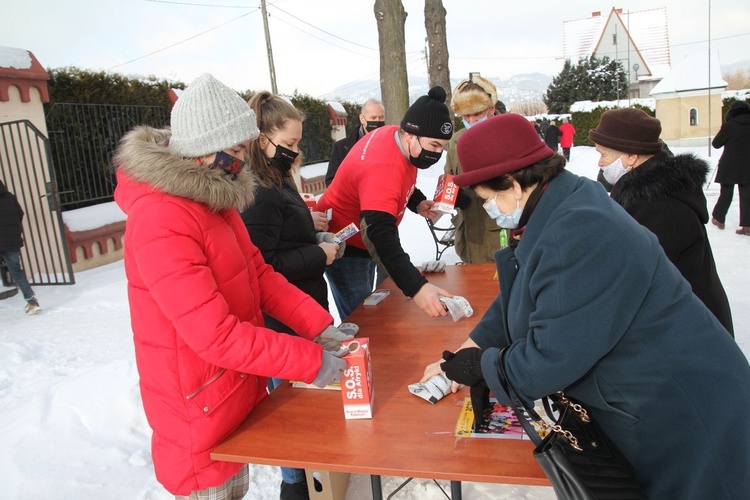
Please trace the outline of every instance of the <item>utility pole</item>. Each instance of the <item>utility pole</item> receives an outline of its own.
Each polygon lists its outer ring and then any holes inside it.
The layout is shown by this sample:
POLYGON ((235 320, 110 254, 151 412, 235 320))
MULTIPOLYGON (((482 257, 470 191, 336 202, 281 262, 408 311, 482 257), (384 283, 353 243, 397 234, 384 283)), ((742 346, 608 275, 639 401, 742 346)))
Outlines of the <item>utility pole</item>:
POLYGON ((708 148, 708 156, 711 157, 711 144, 712 140, 711 135, 711 1, 708 0, 708 71, 708 139, 707 150, 708 148))
POLYGON ((268 17, 266 9, 266 0, 261 0, 261 5, 265 36, 267 49, 269 68, 272 92, 274 94, 278 93, 277 89, 274 63, 268 22, 268 17))

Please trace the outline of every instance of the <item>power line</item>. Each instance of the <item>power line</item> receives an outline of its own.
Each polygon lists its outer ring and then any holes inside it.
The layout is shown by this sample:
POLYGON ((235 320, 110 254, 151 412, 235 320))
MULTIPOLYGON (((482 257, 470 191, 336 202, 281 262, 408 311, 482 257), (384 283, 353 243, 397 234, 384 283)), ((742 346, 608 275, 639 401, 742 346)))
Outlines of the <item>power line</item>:
POLYGON ((348 43, 370 50, 374 51, 379 52, 379 49, 369 47, 343 38, 339 36, 322 29, 304 20, 299 18, 275 5, 269 5, 279 11, 307 25, 328 35, 348 43))
POLYGON ((249 7, 246 5, 241 6, 225 5, 208 4, 198 3, 180 2, 167 0, 146 0, 144 1, 155 3, 160 3, 181 5, 190 6, 212 7, 221 8, 229 8, 246 9, 249 7))
POLYGON ((194 39, 224 26, 252 14, 260 10, 258 7, 255 10, 248 12, 219 25, 192 36, 188 38, 151 52, 142 56, 133 59, 111 67, 105 70, 108 71, 131 63, 145 58, 184 43, 194 39))
POLYGON ((364 57, 373 58, 378 56, 374 56, 376 55, 362 54, 360 53, 333 43, 306 31, 288 22, 281 18, 277 17, 276 20, 285 24, 297 30, 321 41, 343 50, 345 50, 357 55, 364 57))

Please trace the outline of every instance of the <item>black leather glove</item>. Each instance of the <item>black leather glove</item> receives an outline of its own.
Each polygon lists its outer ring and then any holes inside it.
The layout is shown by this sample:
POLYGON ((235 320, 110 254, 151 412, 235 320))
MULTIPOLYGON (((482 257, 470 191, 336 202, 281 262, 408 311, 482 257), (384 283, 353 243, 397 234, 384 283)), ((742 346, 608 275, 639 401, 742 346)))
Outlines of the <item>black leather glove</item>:
POLYGON ((449 351, 444 351, 443 356, 444 361, 440 366, 450 380, 469 386, 473 386, 484 381, 481 369, 481 362, 482 350, 478 348, 466 348, 453 353, 449 351))

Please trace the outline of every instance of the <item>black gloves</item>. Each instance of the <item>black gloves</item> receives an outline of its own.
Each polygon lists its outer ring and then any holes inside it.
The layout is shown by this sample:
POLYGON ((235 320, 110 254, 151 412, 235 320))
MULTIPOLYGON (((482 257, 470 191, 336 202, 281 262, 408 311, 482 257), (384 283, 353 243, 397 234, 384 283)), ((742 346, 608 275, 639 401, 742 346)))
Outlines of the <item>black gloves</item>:
POLYGON ((466 348, 453 353, 449 351, 444 351, 443 356, 444 361, 440 366, 450 380, 469 386, 473 386, 484 380, 481 369, 481 361, 482 351, 478 348, 466 348))
POLYGON ((445 350, 442 358, 446 361, 440 364, 441 368, 449 379, 462 384, 470 386, 470 392, 471 402, 474 414, 474 430, 478 433, 485 422, 485 413, 491 409, 489 398, 489 389, 484 380, 481 369, 481 361, 482 351, 478 348, 466 348, 453 353, 445 350))

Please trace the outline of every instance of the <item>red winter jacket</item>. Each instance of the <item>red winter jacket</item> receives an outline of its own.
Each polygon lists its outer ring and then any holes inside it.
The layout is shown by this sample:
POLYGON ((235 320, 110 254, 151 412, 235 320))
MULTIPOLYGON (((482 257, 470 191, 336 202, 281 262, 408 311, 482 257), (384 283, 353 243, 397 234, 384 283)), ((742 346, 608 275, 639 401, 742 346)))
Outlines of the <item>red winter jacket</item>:
POLYGON ((233 181, 219 170, 206 168, 172 153, 165 145, 170 132, 138 127, 124 138, 116 157, 118 184, 114 199, 127 215, 124 257, 141 395, 146 416, 153 430, 152 456, 157 478, 171 494, 183 495, 223 483, 240 469, 241 464, 210 460, 209 451, 241 423, 266 394, 266 376, 312 382, 321 366, 322 346, 310 341, 333 321, 329 313, 271 268, 251 241, 236 208, 247 204, 252 198, 254 182, 248 170, 233 181), (301 337, 280 334, 263 327, 262 310, 291 326, 301 337))
POLYGON ((560 148, 571 148, 573 144, 574 137, 576 132, 575 128, 568 122, 564 122, 559 128, 561 134, 560 143, 560 148))

